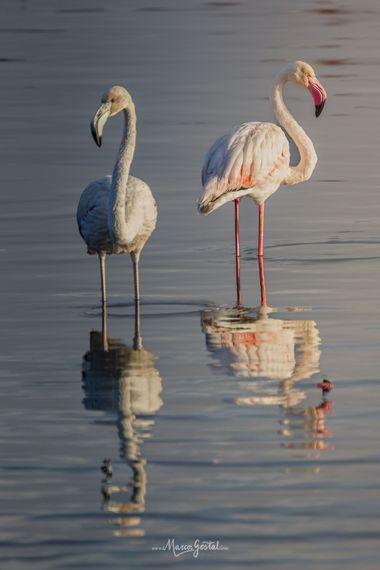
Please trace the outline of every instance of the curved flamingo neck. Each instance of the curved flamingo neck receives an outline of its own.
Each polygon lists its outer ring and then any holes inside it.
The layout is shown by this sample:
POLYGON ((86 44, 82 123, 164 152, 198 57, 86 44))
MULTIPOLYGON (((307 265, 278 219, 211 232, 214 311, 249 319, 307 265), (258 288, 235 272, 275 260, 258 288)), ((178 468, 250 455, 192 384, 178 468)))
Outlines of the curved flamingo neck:
POLYGON ((298 149, 300 156, 300 162, 295 166, 289 166, 289 174, 282 183, 289 185, 296 184, 309 179, 313 172, 317 162, 317 156, 312 142, 305 132, 289 111, 284 102, 283 95, 283 88, 288 79, 287 73, 283 73, 278 76, 272 91, 272 104, 274 113, 279 123, 294 141, 298 149))
POLYGON ((132 241, 134 234, 130 234, 126 216, 126 202, 128 194, 128 182, 130 170, 135 148, 136 138, 136 116, 135 107, 132 99, 124 110, 124 129, 120 145, 117 159, 114 167, 111 186, 108 223, 110 232, 113 240, 117 245, 124 246, 132 241))

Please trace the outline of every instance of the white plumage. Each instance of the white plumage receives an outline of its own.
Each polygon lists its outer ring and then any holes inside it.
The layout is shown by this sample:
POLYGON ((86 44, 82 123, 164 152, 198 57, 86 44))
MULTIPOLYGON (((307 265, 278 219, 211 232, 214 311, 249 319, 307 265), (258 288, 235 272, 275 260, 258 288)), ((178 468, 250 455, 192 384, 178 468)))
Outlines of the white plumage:
POLYGON ((125 205, 126 211, 126 223, 132 238, 124 246, 113 242, 108 227, 108 216, 112 179, 109 174, 92 182, 83 191, 77 208, 77 220, 80 233, 87 245, 89 254, 98 254, 102 252, 106 254, 117 254, 141 250, 155 228, 157 217, 157 210, 156 203, 148 185, 138 178, 129 175, 127 187, 130 196, 125 205))
POLYGON ((114 86, 102 97, 102 104, 95 115, 92 124, 92 133, 97 144, 101 147, 102 130, 108 118, 124 110, 125 128, 113 174, 100 178, 90 183, 83 191, 78 204, 77 217, 79 231, 87 246, 88 254, 98 254, 100 261, 103 305, 106 301, 105 256, 112 254, 130 253, 133 261, 135 290, 135 300, 139 301, 139 273, 138 268, 140 253, 156 226, 157 208, 155 200, 148 185, 143 181, 129 174, 134 152, 136 135, 136 116, 134 104, 127 90, 122 87, 114 86))
POLYGON ((275 125, 270 123, 249 122, 233 129, 215 141, 205 157, 202 172, 202 184, 204 188, 202 199, 203 206, 201 211, 206 213, 232 199, 239 198, 239 189, 244 196, 250 188, 249 195, 258 202, 266 199, 274 192, 283 181, 288 171, 290 154, 288 141, 283 131, 275 125), (227 193, 234 192, 232 197, 227 193))
POLYGON ((240 286, 240 266, 238 259, 240 252, 238 217, 239 199, 246 195, 250 197, 259 205, 259 229, 258 256, 263 257, 264 219, 264 204, 266 199, 278 189, 281 184, 289 185, 309 180, 318 159, 312 142, 285 106, 282 93, 285 82, 290 81, 304 89, 308 89, 314 100, 316 117, 320 115, 326 100, 326 92, 316 77, 314 71, 310 65, 300 60, 283 68, 276 81, 272 93, 273 111, 283 129, 271 123, 249 122, 231 130, 216 140, 206 155, 202 171, 202 180, 203 190, 198 203, 198 211, 207 215, 228 201, 235 201, 236 266, 238 290, 240 286), (295 166, 290 166, 289 144, 284 131, 295 141, 300 154, 300 162, 295 166))

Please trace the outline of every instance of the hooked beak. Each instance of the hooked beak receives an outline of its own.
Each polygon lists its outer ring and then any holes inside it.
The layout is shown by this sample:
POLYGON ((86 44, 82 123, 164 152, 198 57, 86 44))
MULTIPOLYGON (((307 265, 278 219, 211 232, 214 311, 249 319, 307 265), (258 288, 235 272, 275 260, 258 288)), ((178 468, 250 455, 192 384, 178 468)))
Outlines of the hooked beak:
POLYGON ((103 103, 97 111, 91 122, 91 132, 95 142, 99 148, 102 142, 102 135, 104 126, 110 115, 111 109, 111 103, 107 102, 103 103))
POLYGON ((325 104, 327 97, 326 91, 322 85, 316 77, 309 79, 308 89, 311 94, 312 95, 315 107, 315 115, 317 118, 321 114, 325 104))

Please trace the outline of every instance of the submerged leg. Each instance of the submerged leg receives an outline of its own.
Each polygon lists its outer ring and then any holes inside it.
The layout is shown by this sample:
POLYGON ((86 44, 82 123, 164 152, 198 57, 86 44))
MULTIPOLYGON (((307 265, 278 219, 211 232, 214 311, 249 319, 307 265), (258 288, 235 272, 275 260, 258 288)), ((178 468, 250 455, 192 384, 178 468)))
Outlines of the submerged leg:
POLYGON ((139 254, 132 253, 131 256, 133 264, 134 280, 135 307, 135 331, 133 343, 133 347, 136 351, 142 349, 142 341, 140 331, 140 293, 139 270, 139 254))
POLYGON ((107 321, 107 313, 106 304, 103 304, 102 309, 102 342, 103 350, 107 352, 109 347, 108 344, 107 321))
POLYGON ((102 252, 99 256, 100 265, 101 283, 102 305, 102 338, 103 350, 106 351, 108 350, 107 319, 107 309, 106 305, 107 301, 106 296, 106 255, 102 252))
POLYGON ((259 219, 258 240, 258 256, 261 257, 263 256, 264 250, 263 252, 264 246, 264 202, 259 205, 259 219))
POLYGON ((241 295, 240 272, 240 246, 239 223, 239 199, 234 199, 235 205, 235 265, 236 277, 237 299, 237 306, 240 307, 242 303, 241 295))
POLYGON ((261 298, 261 307, 267 307, 266 288, 265 276, 264 265, 264 259, 263 255, 258 257, 259 269, 260 280, 261 298))

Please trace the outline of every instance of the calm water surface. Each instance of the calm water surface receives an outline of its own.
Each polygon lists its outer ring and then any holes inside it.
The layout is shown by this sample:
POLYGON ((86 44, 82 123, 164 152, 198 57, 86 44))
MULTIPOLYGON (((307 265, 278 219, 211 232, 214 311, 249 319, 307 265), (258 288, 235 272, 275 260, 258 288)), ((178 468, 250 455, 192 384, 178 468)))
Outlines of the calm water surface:
POLYGON ((378 569, 380 464, 378 451, 380 278, 378 118, 380 106, 380 12, 377 2, 295 1, 191 1, 3 0, 0 30, 2 191, 0 216, 2 277, 1 378, 1 567, 5 569, 165 568, 179 564, 199 568, 378 569), (225 206, 206 219, 196 214, 200 164, 211 142, 227 129, 246 120, 272 120, 268 98, 274 76, 286 61, 304 59, 314 65, 330 96, 324 114, 316 121, 309 96, 293 87, 287 89, 287 102, 315 143, 320 162, 309 183, 278 191, 268 202, 265 268, 270 312, 257 311, 261 294, 255 253, 257 214, 253 202, 242 208, 242 274, 245 310, 234 311, 233 208, 225 206), (119 119, 108 122, 101 151, 92 142, 88 126, 103 91, 116 82, 127 86, 135 98, 139 118, 138 143, 132 172, 148 181, 159 203, 159 226, 142 254, 142 332, 145 350, 138 357, 131 349, 133 326, 132 270, 126 255, 109 260, 108 351, 103 348, 97 260, 86 255, 76 227, 75 209, 82 188, 92 179, 111 171, 121 130, 119 119), (217 538, 228 550, 175 557, 155 549, 171 537, 180 545, 217 538), (316 385, 327 375, 336 388, 324 398, 316 385), (111 460, 113 476, 100 471, 104 460, 111 460))

